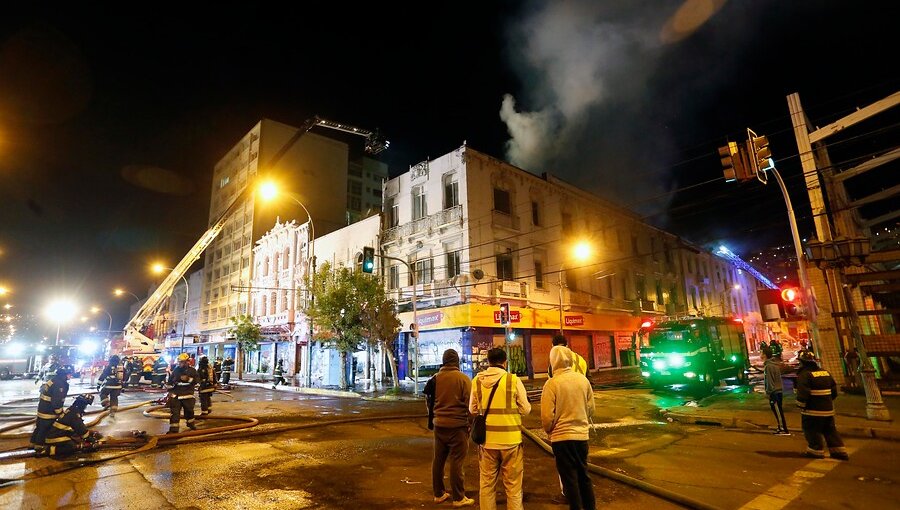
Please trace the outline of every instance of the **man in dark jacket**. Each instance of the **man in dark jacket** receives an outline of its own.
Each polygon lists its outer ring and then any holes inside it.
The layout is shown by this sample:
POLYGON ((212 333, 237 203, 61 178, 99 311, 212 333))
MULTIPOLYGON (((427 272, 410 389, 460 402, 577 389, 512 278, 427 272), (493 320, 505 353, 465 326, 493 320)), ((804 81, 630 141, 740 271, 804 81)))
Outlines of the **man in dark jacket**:
POLYGON ((198 374, 199 388, 198 390, 200 399, 201 411, 201 417, 211 413, 211 397, 216 388, 216 383, 212 366, 211 367, 207 356, 201 356, 199 361, 197 370, 198 374))
POLYGON ((46 444, 46 453, 53 457, 64 457, 80 451, 94 451, 101 436, 97 433, 88 430, 83 420, 83 416, 86 406, 93 402, 93 395, 78 395, 73 403, 54 423, 47 435, 46 444))
POLYGON ((165 359, 161 354, 154 362, 152 366, 152 370, 151 386, 160 388, 164 387, 168 369, 168 364, 165 359))
POLYGON ((101 404, 104 408, 108 408, 110 412, 110 417, 114 419, 118 406, 118 398, 122 390, 122 382, 124 378, 124 370, 119 358, 116 354, 109 358, 109 362, 102 372, 99 378, 99 382, 101 386, 100 392, 101 404))
POLYGON ((471 380, 459 370, 459 355, 454 349, 448 349, 443 354, 442 365, 439 371, 427 383, 424 390, 430 418, 430 426, 434 431, 434 453, 432 465, 432 484, 435 503, 441 503, 451 498, 451 493, 446 492, 444 482, 444 468, 449 455, 450 461, 450 486, 454 507, 469 506, 474 505, 474 500, 465 496, 463 467, 468 449, 468 437, 469 421, 468 402, 471 391, 471 380))
POLYGON ((796 386, 796 398, 798 405, 801 409, 801 417, 802 429, 808 444, 805 455, 815 458, 824 458, 826 444, 832 458, 843 460, 849 460, 848 454, 841 438, 836 429, 834 415, 833 399, 837 397, 837 385, 828 371, 819 368, 813 353, 807 350, 801 352, 798 356, 802 366, 798 372, 796 386))
POLYGON ((170 389, 168 396, 168 403, 170 410, 170 427, 167 433, 179 433, 181 410, 184 409, 184 417, 188 428, 196 430, 194 414, 195 399, 194 394, 198 379, 197 371, 189 365, 190 357, 185 353, 180 353, 177 358, 177 365, 170 375, 169 381, 170 389))
POLYGON ((47 435, 54 423, 63 413, 64 402, 69 389, 68 380, 74 368, 66 364, 58 368, 54 377, 41 386, 35 428, 32 434, 30 441, 35 450, 40 453, 44 451, 44 446, 47 435))

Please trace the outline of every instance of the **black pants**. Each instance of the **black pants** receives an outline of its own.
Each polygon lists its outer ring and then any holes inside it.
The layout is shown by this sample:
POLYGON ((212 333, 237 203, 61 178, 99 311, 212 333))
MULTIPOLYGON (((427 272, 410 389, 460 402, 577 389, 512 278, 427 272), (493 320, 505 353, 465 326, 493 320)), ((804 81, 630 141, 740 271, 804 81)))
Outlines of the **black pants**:
POLYGON ((47 434, 56 420, 54 419, 37 418, 35 428, 31 436, 30 441, 33 445, 43 445, 45 441, 47 434))
POLYGON ((779 391, 775 391, 769 395, 769 400, 770 406, 776 419, 776 427, 787 432, 788 429, 785 416, 783 410, 783 392, 779 391))
POLYGON ((594 510, 596 503, 592 483, 587 470, 588 441, 572 441, 557 441, 552 443, 552 447, 558 472, 571 510, 594 510))
POLYGON ((846 455, 846 449, 842 440, 836 429, 834 417, 830 416, 822 417, 806 415, 802 415, 801 420, 803 432, 808 444, 807 452, 813 455, 824 457, 826 444, 831 454, 846 455))
POLYGON ((276 386, 280 384, 283 385, 287 384, 283 376, 279 375, 273 377, 273 386, 276 386))
POLYGON ((201 390, 199 393, 200 404, 202 412, 207 413, 211 411, 211 407, 212 403, 211 398, 213 392, 212 390, 208 391, 201 390))
POLYGON ((112 415, 117 411, 118 405, 118 399, 121 389, 109 389, 105 387, 102 387, 100 392, 101 404, 104 407, 108 407, 112 415))
POLYGON ((434 452, 432 466, 432 475, 433 493, 435 497, 440 497, 445 493, 444 476, 445 464, 449 456, 450 462, 450 491, 453 501, 460 501, 465 498, 464 479, 464 464, 467 453, 469 440, 467 427, 444 427, 434 426, 434 452))
POLYGON ((156 374, 158 375, 153 375, 151 379, 151 385, 155 387, 162 387, 166 376, 166 374, 156 374))
POLYGON ((230 379, 231 375, 231 372, 224 372, 222 376, 222 380, 223 384, 229 384, 230 379))
POLYGON ((170 419, 170 431, 178 432, 181 412, 183 408, 185 420, 189 427, 194 424, 194 412, 195 400, 192 394, 189 398, 180 398, 176 395, 170 397, 168 402, 171 414, 170 419))

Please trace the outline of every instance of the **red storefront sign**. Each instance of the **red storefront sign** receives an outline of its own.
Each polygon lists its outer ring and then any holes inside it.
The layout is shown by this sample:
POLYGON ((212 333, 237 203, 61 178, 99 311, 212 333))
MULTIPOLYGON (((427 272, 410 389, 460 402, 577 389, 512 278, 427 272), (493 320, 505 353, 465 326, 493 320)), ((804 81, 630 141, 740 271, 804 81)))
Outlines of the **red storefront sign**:
POLYGON ((584 326, 584 316, 565 316, 564 321, 566 326, 584 326))
MULTIPOLYGON (((510 323, 519 323, 521 320, 521 311, 510 310, 510 323)), ((494 323, 501 324, 501 311, 497 310, 493 312, 494 323)))

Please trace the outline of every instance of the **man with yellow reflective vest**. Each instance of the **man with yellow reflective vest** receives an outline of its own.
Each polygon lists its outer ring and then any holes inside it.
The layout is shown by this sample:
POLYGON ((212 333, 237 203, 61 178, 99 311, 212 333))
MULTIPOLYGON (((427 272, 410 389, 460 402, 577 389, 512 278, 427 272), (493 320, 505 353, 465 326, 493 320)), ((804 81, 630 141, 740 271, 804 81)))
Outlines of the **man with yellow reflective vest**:
POLYGON ((803 432, 808 444, 805 454, 809 457, 824 458, 826 444, 832 458, 849 461, 849 456, 842 440, 836 429, 834 415, 833 399, 837 397, 837 386, 830 373, 819 367, 812 351, 804 350, 797 355, 802 365, 797 375, 796 390, 796 400, 801 410, 801 423, 803 432))
POLYGON ((473 379, 469 407, 471 414, 479 414, 487 410, 485 443, 479 447, 480 491, 480 509, 485 510, 495 510, 497 486, 501 476, 507 499, 507 510, 522 510, 524 462, 521 430, 522 416, 530 414, 531 408, 523 383, 513 374, 506 372, 507 356, 503 348, 492 348, 487 355, 489 367, 473 379))
POLYGON ((31 436, 30 441, 37 453, 42 453, 44 449, 44 444, 47 434, 55 421, 63 414, 63 407, 69 388, 68 380, 74 369, 69 365, 63 365, 57 369, 55 375, 41 386, 35 428, 31 436))
MULTIPOLYGON (((571 357, 571 361, 570 366, 574 372, 579 373, 587 377, 588 373, 587 364, 586 360, 580 355, 573 350, 570 349, 571 357)), ((552 340, 552 347, 559 346, 568 347, 566 338, 563 335, 555 334, 552 340)), ((552 363, 548 365, 548 377, 552 377, 552 363)))

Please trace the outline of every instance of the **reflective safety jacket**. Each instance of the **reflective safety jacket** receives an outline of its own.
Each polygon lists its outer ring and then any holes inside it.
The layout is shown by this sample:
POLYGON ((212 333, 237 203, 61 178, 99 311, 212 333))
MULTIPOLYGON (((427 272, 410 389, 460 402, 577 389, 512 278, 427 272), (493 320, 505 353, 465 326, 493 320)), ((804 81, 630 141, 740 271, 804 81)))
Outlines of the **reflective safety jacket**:
POLYGON ((798 372, 796 386, 796 399, 802 415, 821 417, 834 416, 833 399, 837 397, 837 385, 829 372, 818 367, 810 368, 804 367, 798 372))
POLYGON ((153 363, 153 376, 162 376, 166 375, 167 371, 168 365, 165 360, 161 356, 153 363))
POLYGON ((284 372, 283 365, 280 365, 280 364, 275 367, 273 375, 276 377, 284 376, 284 372))
POLYGON ((516 375, 507 373, 501 377, 497 383, 497 389, 490 403, 490 408, 487 407, 492 388, 485 388, 478 376, 472 385, 476 388, 478 405, 479 409, 488 409, 486 421, 486 436, 485 445, 516 445, 521 443, 522 439, 520 427, 522 422, 515 398, 515 393, 517 385, 516 375))
POLYGON ((63 415, 54 422, 52 427, 49 431, 45 440, 45 444, 49 446, 58 446, 62 443, 79 441, 88 436, 89 432, 84 423, 81 415, 70 408, 63 413, 63 415))
POLYGON ((212 366, 207 365, 206 369, 201 369, 197 370, 199 383, 199 393, 211 393, 215 391, 215 374, 212 366))
POLYGON ((46 362, 42 367, 39 373, 39 380, 48 381, 55 377, 57 371, 60 366, 60 363, 54 363, 46 362))
POLYGON ((177 366, 171 373, 169 379, 170 391, 176 398, 183 399, 194 398, 195 389, 198 382, 198 375, 197 370, 189 366, 183 367, 177 366))
POLYGON ((122 389, 122 382, 124 378, 124 371, 122 365, 112 366, 108 364, 103 371, 98 379, 102 384, 105 389, 112 390, 122 389))
POLYGON ((64 401, 68 393, 69 385, 66 375, 58 375, 46 382, 41 386, 37 412, 37 417, 43 419, 56 419, 63 414, 64 408, 64 401))

